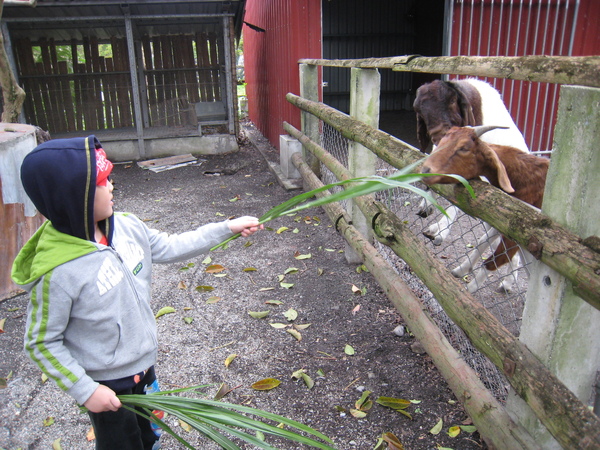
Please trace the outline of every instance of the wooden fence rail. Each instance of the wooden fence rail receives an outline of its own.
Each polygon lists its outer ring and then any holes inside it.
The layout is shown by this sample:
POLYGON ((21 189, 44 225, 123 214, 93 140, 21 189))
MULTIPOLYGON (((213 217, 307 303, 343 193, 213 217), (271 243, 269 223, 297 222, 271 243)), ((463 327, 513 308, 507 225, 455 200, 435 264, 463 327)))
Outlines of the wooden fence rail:
MULTIPOLYGON (((396 215, 371 198, 357 198, 356 203, 371 224, 376 237, 410 265, 419 278, 426 284, 451 319, 462 328, 474 345, 502 371, 518 394, 527 402, 554 437, 566 448, 591 448, 600 444, 600 420, 533 355, 530 350, 502 325, 493 315, 465 290, 461 282, 453 277, 448 270, 402 222, 396 215)), ((320 118, 335 128, 339 127, 353 135, 377 135, 379 131, 321 104, 309 106, 318 107, 314 110, 295 96, 288 94, 290 102, 310 113, 326 110, 329 114, 321 114, 320 118), (342 125, 333 118, 344 118, 342 125)), ((329 154, 289 124, 284 124, 284 129, 296 138, 322 162, 341 180, 351 178, 350 173, 329 154)), ((461 401, 466 404, 477 390, 474 386, 473 391, 454 392, 461 401)), ((370 149, 377 154, 385 153, 386 147, 372 144, 370 149)), ((469 412, 479 418, 484 414, 481 410, 469 412)), ((496 435, 487 437, 501 443, 496 435)), ((436 353, 441 351, 433 346, 432 352, 436 353)), ((416 150, 408 148, 408 154, 416 150)), ((406 159, 410 160, 415 158, 407 155, 406 159)))
MULTIPOLYGON (((503 373, 517 395, 522 398, 549 433, 563 448, 600 448, 600 419, 556 376, 480 302, 464 289, 464 284, 452 276, 444 263, 438 259, 397 215, 369 196, 353 200, 369 226, 363 233, 371 233, 405 262, 427 287, 450 319, 464 331, 471 343, 503 373)), ((472 181, 477 197, 473 201, 462 186, 435 186, 434 190, 472 216, 479 217, 526 248, 539 260, 569 280, 576 294, 600 311, 600 244, 594 236, 584 240, 537 210, 485 183, 472 181)), ((313 100, 318 99, 306 88, 318 80, 315 64, 356 68, 383 68, 421 72, 485 76, 588 86, 600 86, 600 57, 567 58, 563 57, 489 58, 474 57, 424 58, 416 56, 354 60, 301 60, 301 93, 313 100)), ((314 172, 319 160, 340 181, 355 176, 324 149, 315 143, 318 137, 313 131, 320 120, 348 139, 362 145, 393 167, 402 168, 423 158, 424 154, 407 144, 319 102, 288 94, 287 100, 302 110, 304 134, 288 124, 284 124, 284 129, 303 144, 308 165, 314 172)), ((490 420, 495 423, 482 424, 482 434, 500 448, 530 448, 524 444, 506 444, 493 429, 502 426, 503 415, 485 418, 473 403, 467 406, 478 386, 460 391, 445 375, 459 369, 443 356, 442 345, 433 344, 428 351, 475 422, 490 420)), ((353 245, 358 239, 346 222, 347 215, 337 213, 336 224, 343 235, 350 234, 349 244, 364 260, 370 253, 353 245)), ((410 306, 393 297, 395 291, 382 274, 383 270, 376 276, 403 317, 411 314, 410 306)), ((356 100, 374 79, 372 69, 362 72, 352 69, 362 82, 350 94, 356 100)), ((307 168, 298 155, 293 159, 297 167, 307 168)), ((374 99, 379 93, 376 88, 370 94, 374 99)), ((310 176, 303 173, 305 184, 310 176)))
MULTIPOLYGON (((486 183, 480 182, 472 182, 477 197, 473 200, 462 187, 433 185, 435 190, 469 214, 481 218, 532 252, 536 258, 573 282, 574 288, 581 297, 596 308, 600 310, 600 254, 575 235, 540 212, 486 183), (517 217, 519 220, 509 220, 508 217, 517 217), (490 201, 494 207, 490 208, 490 201)), ((290 103, 328 123, 344 136, 365 146, 394 167, 401 168, 418 161, 424 156, 421 152, 386 133, 368 126, 326 105, 299 97, 291 93, 286 96, 290 103)))
MULTIPOLYGON (((461 401, 480 433, 489 442, 505 448, 517 448, 523 450, 539 450, 540 447, 523 427, 513 422, 504 407, 485 387, 475 371, 466 362, 453 347, 433 320, 423 309, 422 303, 378 251, 351 223, 342 207, 336 203, 323 206, 332 222, 336 224, 336 228, 356 252, 387 294, 390 300, 405 320, 407 325, 431 357, 452 390, 461 401)), ((329 168, 333 168, 338 164, 333 157, 288 124, 284 124, 284 129, 302 140, 329 168)), ((312 190, 324 186, 299 154, 294 154, 292 160, 305 181, 312 190)))
POLYGON ((301 59, 298 63, 315 65, 341 67, 378 68, 386 68, 394 71, 465 75, 487 77, 494 77, 519 80, 565 84, 574 84, 583 86, 600 87, 600 56, 571 57, 557 56, 527 56, 523 57, 485 56, 465 56, 425 57, 417 55, 408 55, 388 58, 375 58, 346 60, 301 59))

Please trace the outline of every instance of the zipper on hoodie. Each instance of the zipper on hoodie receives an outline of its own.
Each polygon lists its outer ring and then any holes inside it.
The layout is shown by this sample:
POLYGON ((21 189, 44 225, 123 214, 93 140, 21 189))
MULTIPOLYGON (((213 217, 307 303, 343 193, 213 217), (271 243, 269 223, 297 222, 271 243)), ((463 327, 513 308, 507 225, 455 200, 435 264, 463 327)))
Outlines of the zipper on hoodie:
MULTIPOLYGON (((112 242, 111 242, 108 248, 110 248, 118 260, 124 273, 126 273, 126 276, 131 289, 129 290, 133 291, 138 307, 142 304, 136 289, 134 288, 135 284, 133 280, 133 276, 128 269, 124 261, 114 246, 112 242)), ((151 335, 154 343, 158 346, 158 341, 154 333, 150 332, 149 334, 151 335)), ((149 330, 153 327, 148 327, 149 330)))

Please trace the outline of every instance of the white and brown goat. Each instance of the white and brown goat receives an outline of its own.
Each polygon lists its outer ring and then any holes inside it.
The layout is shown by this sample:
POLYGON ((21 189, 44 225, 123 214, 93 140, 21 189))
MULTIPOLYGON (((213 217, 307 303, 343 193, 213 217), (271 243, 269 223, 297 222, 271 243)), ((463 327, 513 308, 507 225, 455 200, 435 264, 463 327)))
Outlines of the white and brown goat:
MULTIPOLYGON (((496 126, 481 126, 479 127, 452 127, 439 142, 436 150, 425 161, 420 172, 442 174, 438 176, 427 177, 423 180, 429 185, 440 183, 444 184, 457 183, 457 179, 442 176, 444 174, 458 174, 469 180, 483 176, 493 185, 515 197, 538 208, 542 205, 545 184, 549 163, 548 159, 530 154, 513 147, 486 143, 479 137, 496 126)), ((487 277, 487 271, 493 271, 510 261, 519 250, 518 244, 502 235, 492 256, 485 260, 482 268, 476 271, 474 279, 468 284, 468 291, 473 292, 479 288, 487 277)), ((465 267, 471 268, 481 255, 484 243, 480 238, 475 248, 461 265, 451 272, 457 277, 466 276, 465 267)))
MULTIPOLYGON (((503 101, 499 92, 487 82, 476 79, 466 79, 453 81, 443 81, 437 80, 423 85, 418 88, 413 106, 416 114, 418 139, 423 152, 428 152, 430 145, 433 144, 432 152, 436 151, 439 142, 449 129, 455 126, 497 125, 503 127, 503 130, 491 130, 482 139, 489 143, 512 146, 526 152, 530 152, 522 134, 514 122, 503 101)), ((451 227, 456 217, 457 209, 451 206, 447 210, 448 215, 427 227, 422 233, 436 245, 441 245, 451 232, 451 227)), ((424 217, 433 211, 431 205, 423 203, 418 214, 424 217)))

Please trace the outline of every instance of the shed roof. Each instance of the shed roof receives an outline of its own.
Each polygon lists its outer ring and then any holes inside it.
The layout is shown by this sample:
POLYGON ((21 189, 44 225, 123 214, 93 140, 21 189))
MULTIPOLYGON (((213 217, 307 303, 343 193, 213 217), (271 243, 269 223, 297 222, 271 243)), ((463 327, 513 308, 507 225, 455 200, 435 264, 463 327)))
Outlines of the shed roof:
POLYGON ((79 41, 85 37, 96 37, 101 40, 108 40, 112 37, 124 37, 123 20, 128 17, 135 21, 134 34, 167 35, 185 32, 194 33, 205 30, 206 24, 217 23, 224 17, 233 17, 238 38, 241 30, 246 0, 103 0, 37 0, 35 7, 21 5, 14 2, 4 4, 3 19, 8 25, 13 38, 28 38, 33 41, 51 37, 57 42, 69 42, 73 39, 79 41))

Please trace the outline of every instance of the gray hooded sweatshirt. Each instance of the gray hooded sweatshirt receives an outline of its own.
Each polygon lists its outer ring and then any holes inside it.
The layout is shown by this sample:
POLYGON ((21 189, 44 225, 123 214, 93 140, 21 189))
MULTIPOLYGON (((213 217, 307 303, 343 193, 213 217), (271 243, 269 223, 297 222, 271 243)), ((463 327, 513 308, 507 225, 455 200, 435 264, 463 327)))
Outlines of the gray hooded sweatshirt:
POLYGON ((93 135, 89 137, 49 141, 37 147, 24 160, 21 172, 22 181, 26 191, 36 206, 48 219, 24 246, 13 263, 12 278, 30 294, 25 335, 25 351, 49 378, 81 404, 86 402, 98 386, 97 380, 114 380, 134 375, 155 364, 157 355, 157 332, 154 314, 150 307, 152 264, 177 262, 202 254, 232 235, 226 221, 202 226, 195 230, 173 236, 150 228, 132 214, 115 213, 101 226, 109 239, 109 247, 95 242, 88 217, 93 211, 93 195, 95 191, 95 148, 100 145, 93 135))

